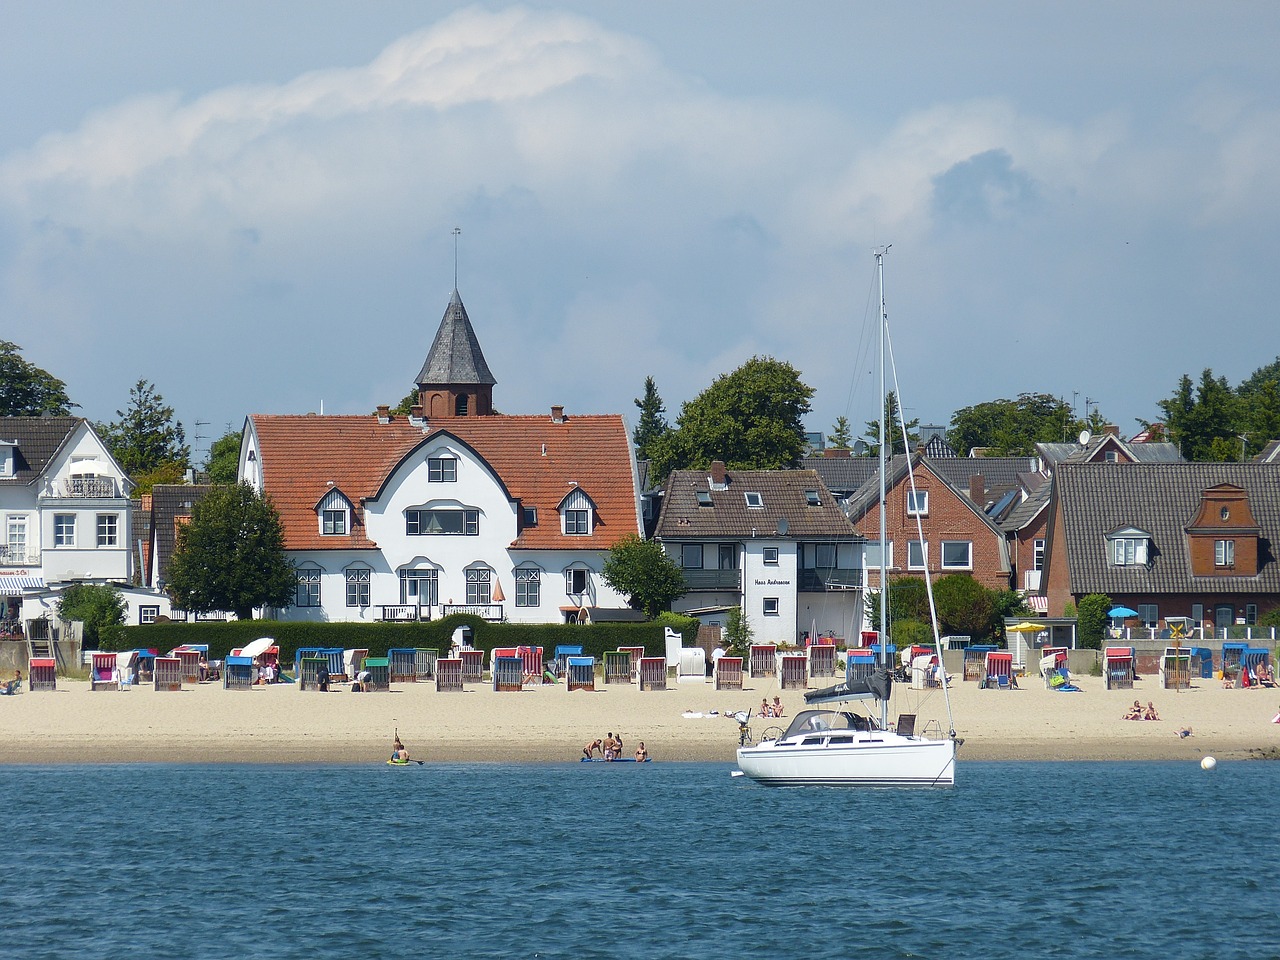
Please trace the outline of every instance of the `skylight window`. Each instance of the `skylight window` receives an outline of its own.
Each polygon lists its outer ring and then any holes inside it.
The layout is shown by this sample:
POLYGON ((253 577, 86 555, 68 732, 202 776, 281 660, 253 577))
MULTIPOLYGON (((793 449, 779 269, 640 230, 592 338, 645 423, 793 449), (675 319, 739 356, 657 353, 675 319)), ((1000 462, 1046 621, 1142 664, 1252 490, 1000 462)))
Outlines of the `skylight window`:
POLYGON ((745 501, 748 508, 757 509, 763 509, 764 506, 762 497, 760 493, 752 491, 744 492, 745 501))
POLYGON ((698 505, 700 507, 709 507, 713 506, 711 495, 709 491, 699 490, 696 493, 698 505))
POLYGON ((805 495, 808 506, 821 506, 821 501, 819 491, 815 490, 806 490, 805 495))

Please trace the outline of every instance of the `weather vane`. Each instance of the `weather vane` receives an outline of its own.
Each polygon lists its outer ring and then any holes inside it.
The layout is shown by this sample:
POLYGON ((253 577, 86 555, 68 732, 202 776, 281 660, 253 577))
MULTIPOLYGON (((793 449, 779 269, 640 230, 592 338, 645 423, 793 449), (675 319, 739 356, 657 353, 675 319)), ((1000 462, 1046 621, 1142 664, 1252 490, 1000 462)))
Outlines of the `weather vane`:
POLYGON ((459 226, 455 226, 452 231, 454 239, 455 254, 454 275, 454 289, 457 290, 458 286, 458 238, 462 231, 459 226))

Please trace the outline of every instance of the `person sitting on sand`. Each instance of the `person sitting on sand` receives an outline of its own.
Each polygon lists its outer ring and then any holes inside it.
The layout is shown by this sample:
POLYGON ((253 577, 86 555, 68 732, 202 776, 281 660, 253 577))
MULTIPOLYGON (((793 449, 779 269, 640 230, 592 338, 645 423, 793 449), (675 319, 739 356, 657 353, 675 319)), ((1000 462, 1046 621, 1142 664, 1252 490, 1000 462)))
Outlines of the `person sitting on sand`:
POLYGON ((643 741, 640 741, 635 754, 635 758, 636 762, 645 762, 649 757, 647 750, 643 741))
POLYGON ((1149 701, 1146 708, 1143 719, 1148 720, 1158 720, 1160 719, 1152 701, 1149 701))
POLYGON ((14 678, 6 683, 0 691, 0 695, 10 696, 16 694, 21 685, 22 677, 20 670, 15 670, 14 678))
POLYGON ((1256 672, 1258 685, 1268 687, 1276 687, 1273 671, 1269 663, 1264 661, 1258 664, 1256 672))
POLYGON ((408 762, 410 758, 409 752, 404 746, 397 734, 394 740, 392 758, 390 759, 399 761, 408 762))
POLYGON ((771 716, 774 718, 782 718, 784 715, 784 708, 779 696, 775 696, 771 711, 771 716))
POLYGON ((1143 710, 1140 701, 1135 700, 1133 704, 1128 710, 1122 719, 1129 720, 1143 720, 1143 710))
POLYGON ((1231 689, 1235 687, 1235 679, 1227 668, 1224 668, 1222 672, 1222 682, 1221 684, 1224 689, 1231 689))
POLYGON ((763 698, 761 704, 758 716, 761 718, 767 718, 771 717, 771 710, 768 703, 767 698, 763 698))
POLYGON ((600 750, 603 754, 602 747, 602 739, 596 738, 585 746, 583 750, 584 758, 588 759, 592 759, 595 752, 600 750))

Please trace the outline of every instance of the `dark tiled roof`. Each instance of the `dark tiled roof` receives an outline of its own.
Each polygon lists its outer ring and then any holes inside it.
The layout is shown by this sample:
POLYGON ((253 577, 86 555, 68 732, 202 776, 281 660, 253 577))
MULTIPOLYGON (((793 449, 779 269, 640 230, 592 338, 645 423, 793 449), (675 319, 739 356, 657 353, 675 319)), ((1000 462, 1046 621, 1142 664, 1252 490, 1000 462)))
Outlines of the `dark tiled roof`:
POLYGON ((38 478, 84 418, 68 417, 0 417, 0 439, 18 442, 15 454, 15 472, 13 476, 3 478, 0 483, 19 485, 29 485, 38 478))
POLYGON ((416 381, 418 385, 447 385, 476 384, 493 385, 497 382, 490 372, 458 291, 455 289, 441 322, 430 350, 416 381))
POLYGON ((1113 445, 1132 461, 1140 463, 1171 463, 1184 462, 1176 445, 1168 442, 1126 442, 1118 437, 1103 433, 1093 437, 1084 445, 1075 442, 1063 443, 1036 443, 1036 451, 1049 469, 1062 462, 1092 462, 1100 460, 1103 449, 1113 445))
POLYGON ((712 490, 709 474, 704 470, 673 471, 666 482, 662 509, 655 534, 658 539, 740 539, 753 536, 794 540, 852 540, 860 538, 817 473, 811 470, 729 471, 726 490, 712 490), (762 508, 748 507, 745 495, 749 492, 760 494, 762 508), (699 506, 699 491, 710 497, 711 506, 699 506), (808 491, 817 492, 819 505, 809 506, 808 491), (786 519, 787 533, 778 535, 779 521, 786 519))
POLYGON ((1222 593, 1272 593, 1280 591, 1280 566, 1273 552, 1280 543, 1280 465, 1249 463, 1183 463, 1169 464, 1067 464, 1059 469, 1055 481, 1062 508, 1063 528, 1052 536, 1065 536, 1071 592, 1075 594, 1101 593, 1110 595, 1202 592, 1222 593), (1233 484, 1245 489, 1255 519, 1261 528, 1262 553, 1258 577, 1192 577, 1185 527, 1197 516, 1203 490, 1219 484, 1233 484), (1151 548, 1148 566, 1113 566, 1107 554, 1106 533, 1132 526, 1151 533, 1151 548))
MULTIPOLYGON (((974 504, 968 495, 968 490, 949 482, 938 469, 939 464, 949 464, 957 462, 949 459, 933 460, 918 451, 912 455, 913 469, 917 471, 926 470, 944 484, 987 525, 998 538, 1003 541, 1003 530, 985 513, 984 505, 974 504)), ((855 524, 869 513, 879 502, 879 475, 874 475, 846 501, 845 506, 849 516, 855 524)), ((886 490, 890 489, 908 478, 908 464, 906 455, 900 454, 892 457, 886 469, 886 490)), ((985 458, 972 458, 978 463, 985 458)))
POLYGON ((954 487, 967 494, 971 477, 983 476, 988 500, 995 499, 1007 491, 1021 488, 1020 474, 1035 470, 1035 457, 988 457, 938 458, 928 457, 930 468, 954 487))
POLYGON ((1049 502, 1052 488, 1052 482, 1046 480, 1040 484, 1028 494, 1026 498, 1009 512, 1000 523, 1001 529, 1008 533, 1013 533, 1025 527, 1034 521, 1045 508, 1049 502))
POLYGON ((877 473, 878 461, 875 457, 841 457, 808 457, 801 461, 800 468, 817 471, 827 488, 838 498, 845 498, 858 489, 877 473))
POLYGON ((167 569, 175 547, 178 518, 191 516, 193 506, 213 489, 213 485, 159 484, 152 488, 151 534, 151 548, 157 584, 167 582, 167 569))

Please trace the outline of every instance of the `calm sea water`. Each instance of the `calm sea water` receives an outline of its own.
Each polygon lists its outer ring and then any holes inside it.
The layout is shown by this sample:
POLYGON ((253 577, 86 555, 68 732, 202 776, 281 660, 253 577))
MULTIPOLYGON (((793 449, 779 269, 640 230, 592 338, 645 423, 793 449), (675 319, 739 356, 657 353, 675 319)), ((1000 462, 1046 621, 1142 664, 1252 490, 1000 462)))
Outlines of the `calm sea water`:
POLYGON ((1254 958, 1280 955, 1280 879, 1273 824, 1280 763, 1238 762, 1207 773, 1192 763, 964 763, 959 787, 946 790, 768 789, 728 777, 731 766, 716 764, 429 765, 422 767, 105 766, 0 768, 0 805, 9 835, 0 875, 0 955, 29 958, 164 957, 857 957, 1254 958))

